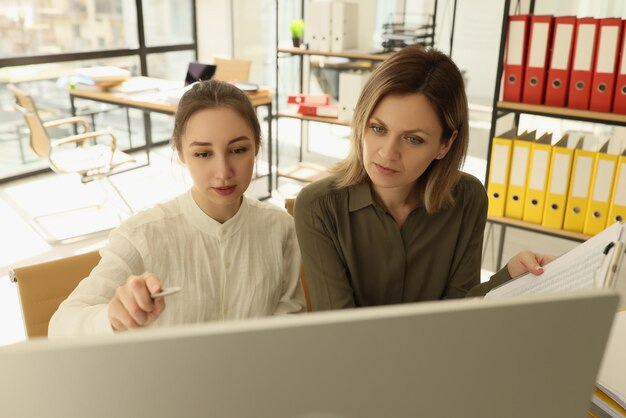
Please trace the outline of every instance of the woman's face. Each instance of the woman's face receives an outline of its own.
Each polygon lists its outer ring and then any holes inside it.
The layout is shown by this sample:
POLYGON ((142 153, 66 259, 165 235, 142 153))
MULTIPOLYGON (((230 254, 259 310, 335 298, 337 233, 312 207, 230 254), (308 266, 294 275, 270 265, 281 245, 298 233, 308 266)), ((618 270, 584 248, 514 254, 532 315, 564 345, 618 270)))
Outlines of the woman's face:
POLYGON ((441 159, 448 151, 455 137, 443 145, 442 141, 442 128, 434 109, 426 97, 418 92, 405 95, 389 95, 379 102, 366 124, 363 135, 363 158, 365 169, 376 191, 394 189, 409 192, 434 159, 441 159))
POLYGON ((192 193, 196 202, 206 214, 222 222, 233 216, 239 208, 242 196, 250 184, 253 170, 256 151, 253 131, 243 117, 233 109, 225 107, 199 110, 189 118, 183 136, 179 155, 182 162, 186 164, 193 180, 192 193))

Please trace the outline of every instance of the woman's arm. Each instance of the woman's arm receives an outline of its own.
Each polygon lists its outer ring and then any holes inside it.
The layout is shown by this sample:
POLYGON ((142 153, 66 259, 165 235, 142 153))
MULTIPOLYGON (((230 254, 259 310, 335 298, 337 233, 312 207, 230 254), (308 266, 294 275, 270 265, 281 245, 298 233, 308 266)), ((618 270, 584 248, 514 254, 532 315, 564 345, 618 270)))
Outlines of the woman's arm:
POLYGON ((462 224, 462 229, 458 235, 457 244, 451 265, 449 280, 443 298, 464 298, 468 292, 480 283, 480 278, 483 238, 487 218, 488 198, 482 185, 477 181, 473 183, 469 183, 462 197, 465 201, 458 201, 457 204, 463 205, 462 224))
POLYGON ((332 229, 328 213, 329 208, 325 208, 312 198, 310 190, 305 188, 299 194, 296 200, 294 215, 297 236, 302 256, 313 311, 349 308, 355 306, 354 295, 350 282, 347 269, 340 256, 335 244, 338 240, 336 234, 336 229, 332 229))
POLYGON ((278 315, 305 312, 306 308, 304 293, 300 277, 301 263, 302 263, 294 226, 293 222, 290 218, 288 232, 283 244, 283 265, 282 290, 280 300, 273 315, 278 315))
POLYGON ((555 257, 551 255, 540 254, 525 250, 518 253, 510 259, 506 266, 502 268, 497 272, 486 282, 474 287, 467 295, 467 297, 485 296, 491 290, 522 274, 530 272, 532 274, 537 276, 542 274, 543 270, 542 266, 554 259, 555 257))
POLYGON ((108 304, 113 298, 117 288, 125 284, 129 276, 143 272, 144 268, 142 258, 136 247, 118 230, 114 230, 111 234, 108 245, 100 251, 101 257, 100 261, 87 278, 83 279, 76 288, 60 306, 50 320, 48 334, 49 338, 91 334, 114 333, 108 315, 108 304))

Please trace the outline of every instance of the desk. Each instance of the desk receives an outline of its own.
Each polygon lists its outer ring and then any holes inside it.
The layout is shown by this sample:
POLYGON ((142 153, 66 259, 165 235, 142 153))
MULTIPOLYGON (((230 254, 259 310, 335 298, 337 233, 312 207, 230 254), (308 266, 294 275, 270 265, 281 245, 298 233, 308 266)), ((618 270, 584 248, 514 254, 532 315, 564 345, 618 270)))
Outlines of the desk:
MULTIPOLYGON (((113 90, 104 90, 100 91, 82 90, 78 88, 69 91, 72 114, 76 115, 75 99, 77 98, 142 110, 144 114, 144 126, 146 138, 146 147, 149 161, 149 152, 152 141, 150 117, 150 112, 154 112, 171 115, 176 114, 177 104, 172 104, 165 101, 156 99, 156 95, 150 95, 151 91, 123 92, 117 92, 113 90)), ((254 179, 268 176, 268 195, 264 196, 261 200, 271 197, 272 183, 272 100, 271 95, 264 93, 249 93, 248 96, 255 108, 263 106, 268 109, 268 133, 267 137, 268 151, 268 173, 263 175, 257 175, 254 179)), ((157 86, 161 85, 170 88, 177 83, 167 80, 145 77, 133 77, 130 81, 157 86)), ((130 128, 130 119, 127 112, 127 123, 130 128)), ((156 93, 157 89, 151 89, 156 93)))

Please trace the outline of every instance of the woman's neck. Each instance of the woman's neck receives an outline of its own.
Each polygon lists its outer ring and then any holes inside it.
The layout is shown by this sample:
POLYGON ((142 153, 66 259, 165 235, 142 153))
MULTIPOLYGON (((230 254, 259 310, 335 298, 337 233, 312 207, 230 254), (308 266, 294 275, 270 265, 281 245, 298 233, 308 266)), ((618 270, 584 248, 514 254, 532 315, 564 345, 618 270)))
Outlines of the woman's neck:
POLYGON ((243 195, 236 203, 229 205, 217 205, 207 200, 194 188, 191 189, 192 195, 195 202, 202 211, 208 216, 220 223, 223 223, 235 216, 241 206, 243 199, 243 195))
POLYGON ((398 225, 401 227, 408 216, 419 204, 419 199, 417 194, 413 185, 405 187, 391 188, 384 188, 378 187, 372 184, 372 192, 374 197, 392 216, 398 225))

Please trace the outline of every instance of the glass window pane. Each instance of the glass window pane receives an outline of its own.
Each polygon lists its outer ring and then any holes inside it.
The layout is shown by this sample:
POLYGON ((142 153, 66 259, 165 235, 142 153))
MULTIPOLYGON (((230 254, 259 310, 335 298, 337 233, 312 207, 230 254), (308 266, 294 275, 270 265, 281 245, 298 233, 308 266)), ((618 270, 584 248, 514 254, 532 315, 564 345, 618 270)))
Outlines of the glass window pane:
POLYGON ((159 78, 184 81, 189 61, 190 62, 195 61, 194 57, 195 57, 194 51, 175 51, 171 52, 149 54, 147 58, 148 76, 159 78))
POLYGON ((0 57, 14 57, 114 49, 138 48, 137 19, 135 2, 120 0, 97 0, 93 1, 73 0, 62 2, 47 0, 0 0, 0 57))
POLYGON ((184 44, 188 44, 193 42, 192 25, 192 14, 193 8, 191 0, 144 0, 143 3, 144 26, 146 46, 154 46, 184 44))
MULTIPOLYGON (((38 107, 41 118, 45 121, 71 116, 72 112, 68 93, 70 82, 76 68, 100 65, 111 65, 127 69, 134 75, 138 74, 139 60, 137 56, 79 61, 64 63, 33 65, 0 69, 0 80, 4 82, 12 82, 32 96, 38 107)), ((29 144, 29 134, 22 116, 14 107, 15 99, 6 88, 0 88, 0 156, 0 179, 14 176, 47 167, 46 163, 38 158, 32 151, 29 144)), ((143 117, 141 111, 132 111, 127 115, 125 110, 111 105, 84 100, 75 100, 77 114, 86 116, 93 129, 102 130, 111 128, 116 136, 118 146, 123 149, 145 145, 143 117)), ((51 130, 51 136, 57 138, 73 134, 71 128, 51 130)))

